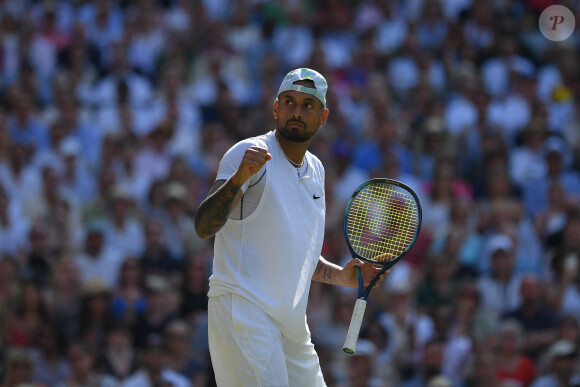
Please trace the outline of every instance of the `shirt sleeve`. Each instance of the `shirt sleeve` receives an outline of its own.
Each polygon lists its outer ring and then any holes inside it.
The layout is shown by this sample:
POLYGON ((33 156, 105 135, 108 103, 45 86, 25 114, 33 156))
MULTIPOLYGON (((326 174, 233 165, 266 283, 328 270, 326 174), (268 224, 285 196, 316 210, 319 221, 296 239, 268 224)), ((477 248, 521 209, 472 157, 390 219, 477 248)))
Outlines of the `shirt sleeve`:
MULTIPOLYGON (((234 145, 225 153, 220 162, 216 178, 216 180, 227 180, 236 172, 242 160, 246 150, 251 146, 263 146, 262 144, 257 142, 252 139, 246 139, 234 145)), ((258 172, 250 177, 241 187, 242 192, 245 193, 249 185, 253 183, 257 176, 261 176, 261 172, 264 167, 258 172)))

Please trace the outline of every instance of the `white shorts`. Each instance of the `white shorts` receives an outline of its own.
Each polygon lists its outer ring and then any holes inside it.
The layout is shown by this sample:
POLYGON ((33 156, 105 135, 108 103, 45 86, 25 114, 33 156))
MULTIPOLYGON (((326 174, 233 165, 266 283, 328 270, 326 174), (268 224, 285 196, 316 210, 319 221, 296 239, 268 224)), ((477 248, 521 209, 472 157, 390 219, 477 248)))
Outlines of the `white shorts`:
POLYGON ((217 385, 221 387, 245 386, 250 387, 282 387, 287 386, 322 387, 326 386, 315 350, 309 335, 306 341, 302 343, 291 342, 283 337, 274 321, 261 309, 251 302, 235 294, 223 294, 223 295, 209 297, 208 317, 209 348, 217 385))

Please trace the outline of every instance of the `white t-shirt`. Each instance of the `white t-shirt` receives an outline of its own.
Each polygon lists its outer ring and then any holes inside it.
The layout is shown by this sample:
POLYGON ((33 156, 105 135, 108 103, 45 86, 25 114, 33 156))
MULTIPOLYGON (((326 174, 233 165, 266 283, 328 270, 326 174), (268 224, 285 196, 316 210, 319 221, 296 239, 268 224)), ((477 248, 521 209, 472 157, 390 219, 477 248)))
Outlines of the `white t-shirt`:
POLYGON ((79 269, 82 283, 86 283, 90 281, 96 280, 100 281, 110 288, 116 287, 120 272, 120 271, 124 258, 120 252, 111 247, 104 247, 97 257, 89 257, 86 253, 82 253, 76 257, 75 263, 79 269))
MULTIPOLYGON (((267 148, 272 157, 247 185, 244 196, 249 194, 256 181, 263 185, 263 191, 253 212, 249 216, 235 217, 236 210, 220 231, 216 234, 213 273, 210 279, 209 297, 229 293, 235 293, 257 304, 279 325, 283 335, 293 341, 302 341, 309 335, 306 323, 306 307, 312 276, 320 256, 324 234, 325 212, 324 170, 321 162, 308 151, 305 156, 304 171, 300 176, 284 155, 273 131, 237 145, 233 148, 254 145, 267 148)), ((217 180, 230 178, 232 172, 231 165, 227 173, 220 165, 217 180)))

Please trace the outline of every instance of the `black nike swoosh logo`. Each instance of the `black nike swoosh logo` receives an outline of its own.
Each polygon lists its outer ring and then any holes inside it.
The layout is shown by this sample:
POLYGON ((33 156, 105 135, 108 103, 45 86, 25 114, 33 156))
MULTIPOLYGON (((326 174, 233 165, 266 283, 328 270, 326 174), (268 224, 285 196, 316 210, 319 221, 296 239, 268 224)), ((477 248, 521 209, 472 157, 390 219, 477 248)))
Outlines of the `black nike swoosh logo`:
POLYGON ((315 196, 317 195, 313 194, 313 199, 315 199, 315 200, 320 198, 320 196, 315 196))

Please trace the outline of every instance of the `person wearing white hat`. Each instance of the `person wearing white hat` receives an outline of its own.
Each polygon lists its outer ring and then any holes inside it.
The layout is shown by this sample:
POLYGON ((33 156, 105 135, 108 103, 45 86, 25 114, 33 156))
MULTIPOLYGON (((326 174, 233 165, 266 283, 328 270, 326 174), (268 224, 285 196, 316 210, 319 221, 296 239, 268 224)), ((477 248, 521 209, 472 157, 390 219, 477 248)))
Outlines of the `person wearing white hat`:
POLYGON ((520 305, 521 299, 519 291, 522 277, 515 270, 515 246, 511 237, 506 234, 500 233, 490 237, 486 245, 486 249, 490 257, 490 273, 486 274, 479 278, 478 283, 478 287, 481 295, 482 306, 498 317, 516 308, 520 305))
POLYGON ((552 387, 557 386, 576 387, 580 386, 580 373, 577 368, 578 364, 578 347, 572 342, 565 339, 561 339, 554 342, 547 351, 547 355, 550 365, 550 372, 536 379, 531 385, 531 387, 552 387))
POLYGON ((215 183, 208 196, 199 206, 195 220, 196 231, 201 238, 215 237, 213 271, 210 280, 208 319, 210 354, 218 386, 325 386, 324 379, 306 321, 306 310, 311 280, 357 288, 355 266, 361 266, 367 284, 379 270, 359 260, 350 260, 344 268, 326 261, 321 255, 326 211, 324 186, 325 172, 321 161, 308 150, 313 137, 326 122, 329 112, 326 102, 327 82, 321 74, 309 68, 300 68, 289 72, 282 81, 273 105, 272 113, 277 125, 275 130, 240 142, 229 149, 221 160, 215 183))

